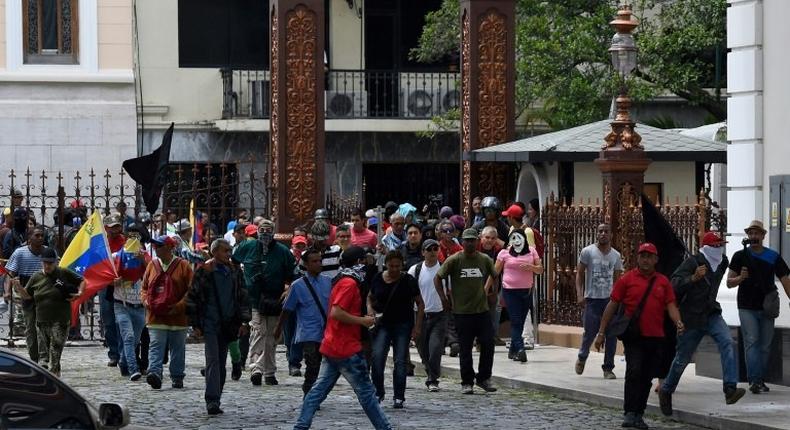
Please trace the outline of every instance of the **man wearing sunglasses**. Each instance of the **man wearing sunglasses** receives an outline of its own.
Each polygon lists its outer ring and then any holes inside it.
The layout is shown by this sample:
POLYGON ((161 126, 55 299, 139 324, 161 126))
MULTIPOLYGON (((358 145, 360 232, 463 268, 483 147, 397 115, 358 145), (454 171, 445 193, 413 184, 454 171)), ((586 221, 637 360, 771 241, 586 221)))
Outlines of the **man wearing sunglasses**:
POLYGON ((685 325, 685 331, 678 335, 676 354, 668 374, 659 391, 659 396, 661 411, 666 415, 672 415, 671 397, 685 369, 703 336, 708 335, 716 342, 721 358, 723 381, 723 388, 726 404, 736 403, 745 393, 745 389, 737 387, 738 373, 730 330, 722 315, 722 309, 716 299, 721 281, 728 267, 728 260, 724 252, 725 241, 715 232, 709 231, 703 237, 702 246, 697 254, 686 259, 672 275, 671 280, 679 306, 681 318, 685 325))

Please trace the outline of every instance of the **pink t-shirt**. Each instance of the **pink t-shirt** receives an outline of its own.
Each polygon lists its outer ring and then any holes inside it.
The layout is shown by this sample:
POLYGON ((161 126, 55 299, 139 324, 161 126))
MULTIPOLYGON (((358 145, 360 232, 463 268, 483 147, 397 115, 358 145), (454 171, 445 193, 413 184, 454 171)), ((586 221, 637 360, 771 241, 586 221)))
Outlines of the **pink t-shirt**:
POLYGON ((368 229, 365 229, 361 232, 356 232, 352 227, 351 232, 351 244, 359 247, 375 249, 377 245, 378 241, 377 234, 372 231, 368 229))
POLYGON ((539 257, 535 249, 531 247, 529 253, 524 255, 515 257, 511 255, 507 248, 500 251, 497 257, 497 262, 501 261, 503 265, 502 281, 504 289, 527 289, 532 288, 534 280, 534 273, 531 271, 526 271, 519 266, 525 263, 534 265, 539 257))

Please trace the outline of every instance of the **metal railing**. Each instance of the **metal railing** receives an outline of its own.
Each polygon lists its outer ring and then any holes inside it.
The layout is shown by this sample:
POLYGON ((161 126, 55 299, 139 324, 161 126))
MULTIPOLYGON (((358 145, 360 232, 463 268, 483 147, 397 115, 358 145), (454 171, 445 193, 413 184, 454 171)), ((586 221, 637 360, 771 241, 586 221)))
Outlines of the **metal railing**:
MULTIPOLYGON (((456 72, 417 72, 382 70, 331 70, 326 74, 325 113, 326 119, 350 118, 390 118, 425 119, 444 114, 460 107, 460 74, 456 72)), ((242 70, 220 69, 223 82, 223 119, 248 119, 269 118, 271 113, 270 73, 265 70, 242 70)))

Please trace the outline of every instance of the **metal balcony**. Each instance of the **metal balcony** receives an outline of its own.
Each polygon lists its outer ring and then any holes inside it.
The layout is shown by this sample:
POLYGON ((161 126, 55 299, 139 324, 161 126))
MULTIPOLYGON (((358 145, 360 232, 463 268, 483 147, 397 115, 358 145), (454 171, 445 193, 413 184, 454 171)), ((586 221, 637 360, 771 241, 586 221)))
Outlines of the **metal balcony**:
MULTIPOLYGON (((427 119, 460 107, 460 74, 455 72, 421 72, 366 70, 330 70, 325 79, 325 115, 327 119, 367 119, 371 118, 408 119, 427 119)), ((261 119, 270 117, 270 73, 265 70, 241 70, 221 69, 223 83, 223 119, 261 119)))

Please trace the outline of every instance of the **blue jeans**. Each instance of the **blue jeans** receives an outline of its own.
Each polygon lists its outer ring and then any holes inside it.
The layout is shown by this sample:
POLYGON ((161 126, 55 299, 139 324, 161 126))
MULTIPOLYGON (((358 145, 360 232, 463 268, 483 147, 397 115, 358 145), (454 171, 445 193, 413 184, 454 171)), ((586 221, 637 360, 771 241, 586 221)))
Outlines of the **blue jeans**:
MULTIPOLYGON (((609 302, 608 298, 599 299, 587 298, 585 301, 585 308, 583 312, 583 323, 584 329, 582 343, 578 355, 579 360, 584 361, 588 358, 590 348, 594 341, 600 328, 600 323, 604 310, 609 302)), ((617 345, 617 340, 616 336, 606 336, 605 343, 604 361, 602 367, 604 371, 611 371, 614 367, 614 357, 617 345)))
POLYGON ((413 323, 389 324, 382 324, 377 327, 375 335, 371 342, 372 352, 372 364, 371 377, 376 390, 377 397, 382 400, 385 396, 384 381, 384 374, 386 362, 390 347, 392 344, 394 365, 393 376, 393 399, 405 400, 405 394, 407 373, 406 364, 409 358, 409 344, 413 323))
POLYGON ((149 327, 150 344, 149 363, 148 373, 154 373, 162 379, 163 369, 162 365, 165 349, 168 348, 170 352, 169 362, 170 380, 183 380, 185 373, 185 351, 186 329, 178 330, 155 329, 149 327))
POLYGON ((502 294, 510 317, 511 327, 511 342, 509 352, 516 353, 524 349, 524 340, 522 335, 527 313, 532 307, 532 288, 528 289, 503 289, 502 294))
POLYGON ((108 358, 111 360, 120 360, 121 342, 118 331, 114 310, 114 306, 115 302, 111 299, 106 299, 106 289, 99 292, 100 312, 100 316, 102 323, 104 333, 105 343, 108 348, 108 358))
POLYGON ((289 366, 295 368, 301 368, 301 363, 303 359, 302 343, 295 343, 296 328, 297 318, 295 313, 290 313, 283 327, 283 341, 286 346, 286 354, 289 366))
POLYGON ((739 316, 741 324, 741 333, 743 340, 747 373, 747 377, 749 384, 759 383, 763 382, 765 368, 769 359, 770 349, 774 332, 774 327, 775 319, 763 317, 763 310, 755 310, 739 309, 739 316))
POLYGON ((303 400, 302 408, 294 429, 309 429, 316 411, 332 389, 341 375, 345 378, 352 387, 359 402, 375 429, 383 429, 388 430, 393 428, 380 406, 375 394, 375 390, 368 375, 368 368, 363 354, 361 352, 344 359, 338 359, 327 357, 323 358, 317 380, 303 400))
POLYGON ((114 313, 121 342, 119 366, 122 369, 126 368, 129 373, 133 374, 140 371, 137 361, 135 352, 145 325, 145 309, 141 307, 124 306, 124 304, 115 302, 114 307, 114 313))
POLYGON ((729 328, 720 313, 708 316, 707 327, 701 328, 689 329, 677 338, 676 353, 669 372, 664 381, 662 389, 670 393, 674 392, 685 369, 703 336, 710 335, 716 343, 719 351, 721 361, 724 389, 737 386, 738 379, 732 338, 729 328))

